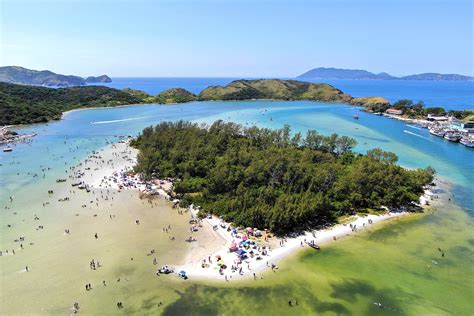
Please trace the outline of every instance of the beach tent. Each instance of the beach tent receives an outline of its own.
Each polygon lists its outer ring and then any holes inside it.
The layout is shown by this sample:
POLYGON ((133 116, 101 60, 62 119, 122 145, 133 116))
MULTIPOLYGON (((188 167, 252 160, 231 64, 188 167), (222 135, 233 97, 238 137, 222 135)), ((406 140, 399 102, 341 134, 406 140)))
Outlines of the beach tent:
POLYGON ((247 252, 246 251, 242 249, 239 249, 235 252, 240 256, 242 256, 246 254, 247 252))

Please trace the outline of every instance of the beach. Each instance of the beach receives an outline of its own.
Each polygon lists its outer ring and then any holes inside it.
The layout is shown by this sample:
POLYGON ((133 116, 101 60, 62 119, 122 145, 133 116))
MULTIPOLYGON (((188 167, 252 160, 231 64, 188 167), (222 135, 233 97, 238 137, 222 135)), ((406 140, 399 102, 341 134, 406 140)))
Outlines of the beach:
MULTIPOLYGON (((130 172, 136 161, 137 150, 129 146, 128 141, 123 141, 110 145, 91 155, 75 170, 75 174, 82 174, 89 170, 94 170, 89 177, 84 177, 84 183, 91 188, 99 188, 109 190, 131 190, 140 194, 134 198, 139 198, 146 191, 154 191, 160 193, 152 196, 153 200, 143 199, 152 204, 157 202, 166 203, 172 213, 179 217, 182 225, 188 226, 181 234, 186 236, 187 243, 182 238, 175 243, 186 244, 187 250, 177 257, 165 263, 176 272, 185 271, 187 276, 192 279, 223 280, 227 281, 246 278, 260 278, 265 273, 271 271, 276 272, 278 268, 278 263, 286 257, 304 249, 311 249, 318 252, 311 245, 319 247, 326 245, 341 238, 345 238, 368 229, 379 223, 395 218, 409 215, 409 212, 388 212, 380 214, 356 215, 347 218, 344 222, 325 229, 310 231, 291 237, 281 237, 271 236, 271 232, 257 238, 247 233, 245 229, 241 229, 237 232, 230 230, 234 227, 215 216, 209 215, 200 220, 198 216, 198 207, 191 207, 187 209, 174 208, 173 199, 167 194, 171 188, 171 182, 166 181, 165 191, 160 184, 151 189, 150 184, 140 180, 139 175, 130 172), (253 245, 246 247, 245 251, 251 253, 243 259, 234 250, 230 251, 229 246, 233 244, 241 244, 245 238, 254 241, 253 245)), ((422 204, 433 199, 433 195, 428 190, 420 200, 422 204)), ((153 183, 163 183, 163 180, 156 179, 153 183)))
MULTIPOLYGON (((140 198, 138 190, 132 190, 100 187, 103 177, 111 173, 131 167, 129 152, 125 153, 126 143, 118 143, 92 153, 83 162, 64 171, 64 176, 40 188, 38 192, 30 192, 32 198, 22 199, 13 196, 4 211, 12 215, 5 217, 5 227, 1 242, 2 313, 11 315, 22 314, 69 314, 73 312, 73 304, 78 301, 81 313, 110 313, 111 308, 116 308, 117 301, 125 301, 124 309, 137 305, 143 298, 142 290, 159 287, 182 289, 183 285, 176 282, 177 278, 156 276, 157 268, 172 261, 179 263, 190 246, 184 242, 187 228, 185 216, 177 214, 176 210, 171 208, 171 203, 163 199, 145 200, 140 198), (72 185, 79 181, 89 185, 87 190, 72 185), (48 293, 39 300, 38 293, 48 293), (85 289, 90 283, 91 289, 85 289)), ((156 291, 156 303, 153 310, 162 308, 162 304, 176 299, 176 295, 167 291, 156 291)))

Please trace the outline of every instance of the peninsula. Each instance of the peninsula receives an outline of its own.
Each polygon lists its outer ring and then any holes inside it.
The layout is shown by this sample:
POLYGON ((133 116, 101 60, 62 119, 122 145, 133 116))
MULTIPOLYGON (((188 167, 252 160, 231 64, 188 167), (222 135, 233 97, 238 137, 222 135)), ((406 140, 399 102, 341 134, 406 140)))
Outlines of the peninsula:
POLYGON ((96 77, 89 77, 85 79, 79 76, 58 74, 48 70, 38 71, 16 66, 6 66, 4 67, 0 67, 0 82, 12 83, 26 85, 32 85, 52 87, 82 86, 93 83, 107 83, 112 81, 109 76, 104 75, 96 77))
MULTIPOLYGON (((210 86, 197 95, 181 88, 174 88, 163 91, 154 96, 150 95, 143 91, 126 88, 121 90, 103 86, 70 87, 57 89, 44 87, 21 85, 0 82, 0 125, 11 125, 37 123, 60 119, 63 112, 80 108, 109 107, 138 104, 172 104, 199 101, 228 101, 268 99, 289 101, 296 100, 345 103, 364 107, 367 112, 384 112, 392 106, 388 100, 382 97, 375 96, 355 98, 328 84, 307 82, 294 80, 268 79, 260 79, 256 80, 236 80, 225 86, 210 86)), ((414 103, 409 100, 396 101, 393 106, 398 109, 403 109, 405 114, 413 118, 423 117, 429 114, 447 113, 442 108, 426 108, 420 103, 414 103)), ((449 114, 461 119, 473 114, 468 111, 450 111, 449 114)))
POLYGON ((3 101, 0 105, 0 125, 27 124, 60 119, 63 112, 74 109, 90 107, 108 107, 124 105, 153 103, 168 104, 196 101, 225 100, 275 99, 282 100, 305 100, 348 103, 352 100, 351 96, 332 86, 326 84, 312 83, 290 80, 267 79, 263 80, 236 80, 225 86, 212 86, 204 89, 198 96, 182 88, 174 88, 163 91, 154 97, 142 91, 127 88, 122 90, 101 86, 72 87, 57 89, 42 87, 19 85, 0 82, 0 97, 3 101))

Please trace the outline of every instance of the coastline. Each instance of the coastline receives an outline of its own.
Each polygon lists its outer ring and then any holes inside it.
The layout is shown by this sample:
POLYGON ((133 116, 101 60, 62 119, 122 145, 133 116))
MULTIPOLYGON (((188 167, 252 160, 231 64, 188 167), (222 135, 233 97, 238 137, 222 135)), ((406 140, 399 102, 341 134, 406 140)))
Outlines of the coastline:
MULTIPOLYGON (((212 280, 225 281, 254 278, 259 278, 268 271, 278 269, 278 263, 302 250, 309 250, 311 242, 318 246, 326 245, 341 238, 351 237, 372 227, 377 227, 380 223, 413 214, 409 212, 388 212, 378 215, 371 214, 350 216, 350 220, 324 229, 309 231, 294 237, 279 238, 274 236, 267 239, 262 236, 258 238, 249 237, 255 244, 246 249, 250 253, 255 253, 243 260, 234 252, 229 251, 229 245, 241 243, 245 237, 245 231, 232 232, 230 224, 221 220, 216 216, 209 217, 199 220, 197 216, 198 209, 194 207, 186 209, 177 208, 174 212, 176 217, 185 214, 189 225, 189 248, 182 258, 165 263, 174 269, 174 272, 185 271, 190 278, 198 280, 212 280), (224 265, 224 269, 219 268, 224 265)), ((87 185, 94 189, 132 190, 140 192, 135 198, 142 197, 144 192, 151 188, 141 181, 136 174, 125 176, 131 169, 135 163, 138 151, 130 147, 126 141, 106 146, 89 157, 81 164, 81 168, 89 168, 98 163, 94 160, 106 161, 106 165, 93 174, 90 179, 83 180, 87 185)), ((172 186, 171 182, 160 180, 153 188, 158 193, 151 196, 168 201, 173 199, 167 194, 172 186)), ((428 189, 420 199, 420 204, 430 201, 436 197, 428 189)), ((167 202, 170 208, 177 201, 167 202)))

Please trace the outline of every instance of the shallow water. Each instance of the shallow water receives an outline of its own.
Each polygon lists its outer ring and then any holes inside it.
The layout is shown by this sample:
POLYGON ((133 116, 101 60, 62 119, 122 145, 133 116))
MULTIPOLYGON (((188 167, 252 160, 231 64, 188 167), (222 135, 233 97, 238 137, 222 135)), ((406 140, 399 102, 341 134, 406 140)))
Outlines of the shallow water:
MULTIPOLYGON (((472 228, 473 199, 474 150, 432 136, 425 130, 411 127, 401 122, 360 112, 357 108, 344 105, 304 102, 254 101, 250 102, 207 102, 178 105, 147 105, 109 109, 86 110, 68 113, 61 121, 22 128, 24 132, 35 131, 40 133, 30 143, 16 145, 12 153, 0 153, 1 175, 0 207, 9 206, 8 197, 15 196, 15 206, 1 213, 1 249, 11 249, 18 246, 13 240, 25 232, 36 241, 31 250, 9 257, 0 257, 2 268, 2 311, 17 313, 21 311, 62 314, 76 299, 87 303, 82 310, 86 313, 106 313, 119 296, 129 312, 157 312, 156 303, 161 300, 170 305, 163 310, 167 314, 232 314, 261 309, 276 314, 383 314, 446 314, 467 315, 472 311, 474 240, 472 228), (137 244, 137 251, 145 252, 143 241, 130 237, 135 226, 122 222, 123 233, 104 225, 114 241, 107 255, 95 253, 93 239, 77 240, 78 249, 69 249, 66 243, 57 241, 57 236, 64 228, 65 223, 72 223, 87 234, 103 224, 102 219, 89 228, 90 219, 81 223, 81 217, 74 217, 75 207, 58 205, 42 210, 48 188, 59 188, 55 182, 69 166, 75 165, 91 151, 103 147, 107 141, 115 141, 117 135, 136 135, 145 127, 160 121, 179 119, 209 122, 219 119, 274 128, 289 124, 294 131, 304 132, 310 128, 325 134, 334 132, 356 138, 358 142, 357 151, 364 152, 369 148, 378 147, 398 153, 400 164, 410 168, 433 166, 442 178, 450 181, 449 195, 454 202, 445 201, 437 207, 435 213, 402 220, 402 224, 390 224, 371 232, 332 244, 316 254, 309 251, 282 263, 279 273, 265 275, 263 280, 224 284, 181 282, 171 279, 157 281, 151 268, 129 266, 129 251, 137 244), (103 275, 93 277, 92 283, 101 282, 101 278, 113 279, 119 275, 132 275, 130 283, 93 291, 93 295, 76 286, 79 279, 89 276, 87 262, 100 254, 109 262, 114 262, 113 269, 104 269, 103 275), (25 262, 36 263, 40 266, 50 266, 51 270, 23 272, 25 262), (33 214, 39 214, 45 231, 34 231, 33 214), (298 299, 298 306, 288 307, 288 299, 298 299), (386 308, 379 309, 373 302, 381 302, 386 308), (360 120, 351 119, 354 113, 360 114, 360 120), (447 253, 442 259, 438 247, 447 253), (21 306, 22 300, 30 301, 29 305, 21 306), (11 223, 13 228, 6 228, 5 223, 11 223)), ((130 198, 118 210, 127 215, 127 220, 132 221, 136 212, 147 217, 148 222, 162 225, 154 213, 130 198)), ((166 258, 177 254, 150 230, 149 238, 156 239, 166 258)), ((180 222, 170 214, 163 217, 175 225, 180 222)))

